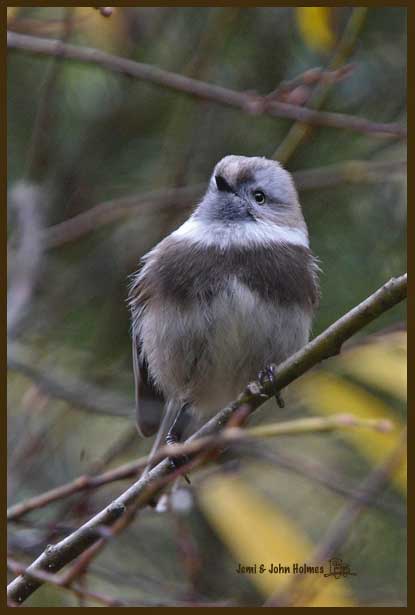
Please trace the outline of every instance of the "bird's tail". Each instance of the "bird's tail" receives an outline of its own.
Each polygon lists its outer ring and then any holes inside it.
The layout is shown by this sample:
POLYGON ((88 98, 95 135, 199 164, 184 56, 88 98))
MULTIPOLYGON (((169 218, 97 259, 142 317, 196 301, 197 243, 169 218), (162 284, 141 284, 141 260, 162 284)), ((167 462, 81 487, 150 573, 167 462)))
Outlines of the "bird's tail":
POLYGON ((155 464, 153 462, 157 452, 165 442, 166 435, 174 420, 179 408, 178 403, 170 401, 165 405, 164 414, 157 432, 151 449, 149 455, 148 463, 143 472, 142 476, 145 477, 155 464))

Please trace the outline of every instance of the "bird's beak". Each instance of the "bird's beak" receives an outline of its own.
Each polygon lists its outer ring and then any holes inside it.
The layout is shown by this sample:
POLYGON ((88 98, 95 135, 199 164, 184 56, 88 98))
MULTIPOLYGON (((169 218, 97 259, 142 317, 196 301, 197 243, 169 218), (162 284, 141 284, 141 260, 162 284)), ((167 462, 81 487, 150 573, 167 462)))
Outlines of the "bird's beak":
POLYGON ((217 189, 222 192, 229 192, 235 194, 235 192, 223 176, 219 175, 216 175, 215 178, 217 189))

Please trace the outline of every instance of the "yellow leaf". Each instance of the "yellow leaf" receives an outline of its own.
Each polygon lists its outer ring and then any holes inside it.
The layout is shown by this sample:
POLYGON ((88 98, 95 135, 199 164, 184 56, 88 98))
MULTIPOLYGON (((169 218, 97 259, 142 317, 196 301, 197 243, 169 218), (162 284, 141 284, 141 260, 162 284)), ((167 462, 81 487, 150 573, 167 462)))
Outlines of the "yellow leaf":
POLYGON ((123 7, 117 7, 109 18, 103 17, 98 10, 94 10, 93 7, 75 7, 76 13, 76 17, 80 20, 82 32, 85 37, 87 44, 93 45, 105 50, 115 52, 119 50, 125 43, 126 39, 125 26, 123 16, 123 7))
POLYGON ((378 342, 360 346, 344 353, 339 360, 340 367, 358 379, 397 397, 403 401, 407 400, 407 369, 406 346, 406 333, 387 335, 378 342))
POLYGON ((314 566, 320 566, 319 562, 309 561, 314 548, 300 527, 295 524, 274 504, 270 504, 239 477, 224 475, 205 478, 198 490, 200 506, 214 529, 235 558, 235 576, 238 566, 256 566, 256 573, 246 575, 266 598, 278 591, 285 589, 289 583, 299 579, 306 582, 308 590, 311 582, 313 594, 306 606, 353 606, 351 594, 347 584, 343 581, 324 577, 322 573, 294 574, 294 564, 314 566), (272 564, 276 566, 289 567, 289 571, 274 573, 268 572, 272 564), (266 568, 262 574, 260 569, 261 564, 266 568))
POLYGON ((299 30, 304 41, 309 47, 319 52, 327 52, 331 50, 335 42, 335 38, 331 26, 331 7, 296 7, 296 19, 299 30))
MULTIPOLYGON (((382 462, 393 450, 397 445, 403 426, 387 404, 372 394, 364 390, 359 386, 345 380, 338 376, 319 370, 318 372, 308 375, 298 382, 298 391, 308 406, 318 414, 332 415, 342 413, 351 413, 365 419, 385 419, 392 422, 395 427, 392 431, 382 432, 365 429, 353 429, 341 431, 341 436, 349 440, 372 463, 376 464, 382 462)), ((402 465, 392 478, 395 483, 402 491, 406 492, 406 464, 402 465)))

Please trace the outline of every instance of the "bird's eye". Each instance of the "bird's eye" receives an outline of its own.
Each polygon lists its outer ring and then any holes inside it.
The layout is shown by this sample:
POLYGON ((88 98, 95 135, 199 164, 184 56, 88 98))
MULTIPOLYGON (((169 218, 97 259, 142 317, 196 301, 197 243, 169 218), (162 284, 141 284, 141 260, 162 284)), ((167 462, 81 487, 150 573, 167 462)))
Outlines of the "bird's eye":
POLYGON ((253 193, 256 203, 262 205, 264 204, 266 199, 265 195, 262 191, 258 190, 257 190, 253 193))

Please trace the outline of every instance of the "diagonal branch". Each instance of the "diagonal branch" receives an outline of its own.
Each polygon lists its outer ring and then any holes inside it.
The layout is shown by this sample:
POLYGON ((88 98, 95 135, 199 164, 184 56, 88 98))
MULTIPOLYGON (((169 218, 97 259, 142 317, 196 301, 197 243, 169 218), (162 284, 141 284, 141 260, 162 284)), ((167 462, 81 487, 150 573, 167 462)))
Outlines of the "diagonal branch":
POLYGON ((75 493, 93 489, 112 482, 136 476, 140 470, 144 470, 149 463, 156 464, 167 456, 171 457, 187 456, 212 449, 217 449, 229 444, 242 443, 251 443, 257 439, 283 435, 295 435, 301 433, 315 433, 319 431, 327 431, 360 427, 385 432, 390 431, 393 427, 391 423, 384 419, 361 419, 353 415, 341 414, 328 417, 315 417, 298 419, 245 429, 235 428, 228 428, 220 433, 186 442, 162 446, 157 452, 110 470, 100 475, 93 476, 83 475, 68 483, 52 489, 10 507, 7 511, 7 521, 15 521, 29 512, 41 508, 75 493))
POLYGON ((131 77, 142 80, 201 99, 240 109, 246 113, 254 115, 267 115, 273 117, 292 119, 306 124, 345 129, 380 136, 387 136, 402 139, 406 137, 406 129, 398 124, 376 123, 361 117, 338 113, 325 112, 277 101, 270 100, 265 96, 240 92, 164 70, 157 67, 112 55, 97 49, 71 45, 55 40, 8 32, 7 37, 7 46, 12 49, 18 49, 41 55, 50 55, 94 65, 131 77))
MULTIPOLYGON (((47 547, 43 553, 29 566, 27 575, 21 575, 8 585, 8 599, 19 604, 23 603, 43 582, 29 575, 33 571, 46 570, 53 573, 58 571, 102 537, 102 528, 112 526, 133 507, 137 509, 142 508, 163 488, 164 484, 177 476, 168 459, 164 459, 144 476, 139 479, 109 505, 77 530, 55 545, 47 547)), ((340 352, 343 343, 349 338, 389 309, 405 299, 407 291, 407 274, 397 278, 393 278, 369 297, 338 320, 303 348, 281 364, 275 372, 275 382, 278 389, 285 387, 321 361, 340 352)), ((242 406, 251 413, 274 394, 273 385, 269 382, 262 386, 257 382, 252 382, 237 400, 222 410, 189 439, 192 441, 221 431, 228 421, 242 406)), ((185 466, 181 471, 187 471, 185 466)))

